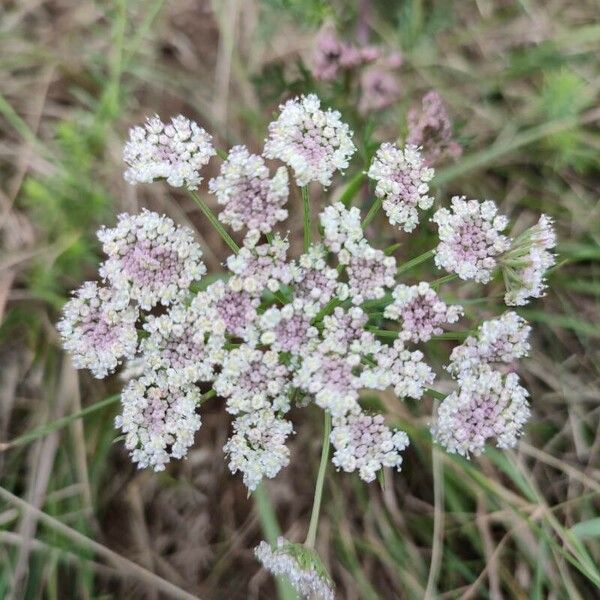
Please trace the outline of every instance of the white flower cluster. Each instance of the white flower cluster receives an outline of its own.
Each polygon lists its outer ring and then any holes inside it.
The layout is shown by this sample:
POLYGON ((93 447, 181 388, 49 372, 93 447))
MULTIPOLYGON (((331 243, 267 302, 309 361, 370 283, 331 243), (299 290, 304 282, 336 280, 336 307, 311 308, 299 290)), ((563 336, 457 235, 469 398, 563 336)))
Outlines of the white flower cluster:
POLYGON ((239 471, 243 474, 243 482, 253 492, 263 477, 272 478, 276 476, 280 470, 289 463, 289 450, 285 444, 287 437, 292 433, 293 429, 291 422, 277 416, 270 409, 261 409, 245 414, 236 418, 233 423, 234 433, 224 446, 224 451, 229 457, 229 467, 232 473, 239 471))
POLYGON ((74 293, 72 299, 64 306, 62 319, 56 327, 62 338, 64 349, 71 354, 74 366, 79 369, 88 369, 98 378, 103 378, 114 371, 123 359, 132 359, 136 351, 138 339, 135 324, 138 318, 138 310, 129 304, 129 297, 126 292, 98 286, 96 282, 87 282, 74 293))
POLYGON ((461 306, 455 305, 448 305, 441 300, 438 295, 427 282, 421 282, 417 285, 409 286, 402 284, 395 287, 392 293, 393 302, 386 306, 383 317, 401 322, 400 338, 406 341, 423 342, 430 340, 433 336, 443 334, 442 324, 455 323, 464 312, 461 306))
POLYGON ((266 542, 262 541, 255 550, 255 554, 265 569, 275 576, 280 576, 287 579, 302 599, 307 600, 313 599, 318 600, 334 600, 335 596, 331 580, 316 553, 308 547, 291 543, 284 538, 280 537, 275 548, 266 542))
POLYGON ((245 344, 231 350, 225 355, 220 372, 214 382, 214 388, 217 393, 226 399, 226 410, 235 415, 246 412, 251 412, 261 409, 269 409, 286 412, 290 406, 290 395, 291 391, 287 366, 279 362, 279 355, 273 350, 264 351, 245 344))
POLYGON ((228 285, 235 291, 243 290, 251 294, 260 296, 265 288, 273 292, 278 290, 280 286, 289 284, 293 279, 295 274, 294 265, 287 260, 287 254, 289 243, 278 235, 275 235, 272 242, 259 245, 256 245, 256 239, 251 236, 246 237, 244 244, 238 254, 230 256, 227 261, 227 266, 232 275, 228 285))
POLYGON ((352 138, 352 133, 346 123, 342 122, 340 112, 329 109, 324 112, 320 107, 320 100, 315 94, 289 100, 279 107, 281 112, 277 120, 269 124, 269 138, 265 141, 264 156, 271 159, 279 159, 293 169, 298 186, 306 186, 312 181, 316 181, 328 188, 337 169, 342 171, 348 167, 350 158, 356 150, 352 138))
POLYGON ((100 267, 100 276, 108 281, 113 288, 128 293, 132 300, 137 301, 142 309, 149 310, 158 303, 168 305, 186 295, 192 282, 199 281, 206 272, 206 268, 201 259, 202 251, 189 229, 175 225, 171 219, 163 215, 144 210, 138 215, 120 214, 115 228, 102 228, 97 235, 108 258, 100 267))
MULTIPOLYGON (((58 330, 77 367, 90 369, 96 377, 105 377, 127 359, 130 379, 122 394, 122 413, 115 421, 126 437, 125 444, 137 465, 162 470, 170 459, 185 456, 200 425, 199 406, 213 395, 222 399, 225 411, 233 416, 233 431, 224 448, 232 473, 240 473, 247 488, 254 491, 264 477, 273 478, 291 461, 287 442, 294 430, 288 414, 292 408, 315 405, 333 416, 333 463, 343 471, 357 472, 364 481, 373 481, 382 467, 400 468, 408 439, 404 432, 389 429, 382 414, 367 415, 361 406, 362 390, 393 390, 398 398, 422 399, 436 378, 422 351, 410 345, 429 341, 464 315, 462 307, 444 302, 445 294, 424 281, 412 286, 398 282, 398 274, 423 262, 420 257, 398 268, 395 257, 368 242, 360 209, 335 202, 320 209, 321 237, 294 259, 289 256, 290 242, 272 229, 287 216, 288 176, 285 165, 272 178, 264 158, 278 159, 291 168, 299 186, 316 181, 328 187, 336 171, 345 169, 355 149, 349 129, 336 111, 321 109, 318 97, 310 95, 285 102, 277 119, 270 126, 263 156, 253 155, 243 146, 233 147, 209 187, 223 208, 219 218, 235 231, 248 229, 241 248, 226 260, 226 272, 207 285, 201 250, 190 231, 157 214, 120 215, 115 227, 97 232, 108 259, 99 267, 103 285, 88 281, 66 305, 58 330)), ((440 405, 432 434, 450 451, 466 456, 479 453, 491 438, 502 448, 514 445, 529 415, 526 392, 513 372, 514 362, 528 353, 530 326, 513 311, 487 321, 452 352, 447 369, 458 386, 440 405)), ((438 225, 440 242, 434 252, 436 265, 464 279, 487 283, 498 266, 505 272, 508 304, 520 304, 543 293, 545 270, 554 263, 555 238, 551 220, 546 216, 512 242, 503 232, 509 223, 492 202, 453 197, 450 209, 439 208, 432 219, 438 225)), ((128 182, 165 179, 172 185, 194 188, 201 181, 199 170, 214 153, 208 133, 181 116, 165 126, 157 117, 133 131, 125 150, 128 182)), ((419 223, 419 212, 432 206, 429 184, 433 174, 416 146, 381 145, 368 171, 390 221, 409 233, 419 223)), ((261 543, 256 553, 268 569, 289 578, 301 594, 333 598, 331 581, 310 549, 282 540, 275 549, 261 543)))
POLYGON ((390 386, 394 389, 395 394, 400 398, 407 398, 419 399, 423 396, 425 389, 435 381, 435 374, 429 365, 424 362, 424 354, 419 350, 412 351, 406 348, 401 339, 395 339, 393 346, 382 346, 375 356, 376 367, 365 370, 362 374, 362 381, 365 387, 372 387, 376 389, 384 389, 390 386))
POLYGON ((316 305, 308 304, 301 298, 280 308, 275 306, 268 308, 260 318, 260 327, 263 332, 260 339, 261 343, 268 344, 277 352, 285 352, 295 355, 302 355, 310 341, 318 336, 318 331, 311 323, 316 314, 316 305))
POLYGON ((348 294, 354 304, 361 304, 366 301, 382 298, 385 294, 386 289, 390 289, 394 286, 397 267, 395 258, 391 256, 386 256, 383 251, 372 247, 364 238, 360 243, 352 245, 351 250, 343 249, 338 256, 340 264, 345 265, 348 278, 348 294))
POLYGON ((175 386, 202 381, 212 381, 214 373, 214 367, 222 361, 225 340, 223 327, 217 322, 211 324, 204 322, 196 302, 189 307, 182 304, 173 305, 164 315, 158 316, 149 315, 143 327, 149 333, 148 337, 142 340, 140 347, 146 366, 155 371, 164 371, 168 382, 175 386))
POLYGON ((199 171, 216 152, 212 145, 212 137, 196 123, 181 115, 173 118, 170 124, 164 124, 157 115, 148 119, 144 127, 131 128, 129 141, 124 146, 123 159, 129 166, 123 176, 129 184, 150 183, 155 180, 164 179, 172 186, 195 189, 202 180, 199 171))
POLYGON ((419 223, 417 208, 424 210, 431 208, 434 199, 428 195, 429 189, 428 182, 433 178, 434 170, 426 165, 419 148, 412 145, 406 145, 403 150, 391 143, 384 143, 379 148, 372 162, 367 175, 376 181, 375 195, 383 199, 383 207, 391 224, 400 226, 405 232, 412 232, 419 223))
POLYGON ((193 386, 172 386, 162 374, 149 372, 140 378, 132 380, 123 390, 121 400, 123 409, 122 414, 116 417, 116 425, 125 435, 125 445, 131 452, 131 459, 141 468, 151 467, 156 471, 162 471, 171 458, 181 458, 185 456, 189 447, 193 444, 195 432, 201 427, 201 420, 196 410, 201 398, 198 389, 193 386))
POLYGON ((347 210, 341 202, 337 202, 330 205, 326 206, 320 215, 320 221, 324 231, 324 242, 329 249, 333 252, 338 253, 343 249, 350 250, 359 242, 363 239, 363 234, 361 214, 358 208, 352 207, 347 210))
POLYGON ((347 295, 347 286, 338 283, 338 273, 337 269, 329 267, 326 261, 327 255, 325 248, 319 244, 311 246, 306 253, 300 256, 294 275, 294 291, 297 298, 323 306, 334 297, 344 299, 347 295))
POLYGON ((221 167, 220 175, 209 182, 209 189, 216 197, 219 204, 224 206, 224 210, 219 214, 219 219, 225 224, 230 225, 235 232, 245 227, 250 231, 270 232, 278 222, 285 220, 289 213, 283 208, 288 198, 288 175, 285 167, 280 167, 273 178, 269 180, 269 172, 262 157, 250 153, 245 146, 235 146, 230 151, 226 160, 221 167))
POLYGON ((528 339, 531 328, 524 319, 511 311, 498 318, 486 321, 478 328, 477 337, 471 336, 453 350, 447 370, 458 379, 459 389, 445 398, 438 409, 437 421, 432 430, 435 439, 451 453, 458 453, 468 458, 470 454, 481 454, 487 440, 495 437, 498 448, 506 448, 515 446, 530 413, 527 400, 528 392, 520 386, 518 376, 511 372, 506 375, 495 368, 498 363, 509 364, 527 355, 530 348, 528 339))
POLYGON ((497 214, 497 207, 493 201, 467 200, 463 197, 452 197, 451 210, 440 208, 431 219, 438 225, 440 242, 436 250, 435 259, 436 265, 456 274, 463 280, 473 279, 481 283, 487 283, 497 263, 496 257, 509 249, 511 241, 501 233, 508 226, 508 220, 505 216, 497 214))
POLYGON ((468 458, 470 454, 480 455, 488 439, 496 439, 496 445, 500 448, 514 447, 530 414, 527 400, 528 392, 519 385, 519 378, 514 372, 505 375, 486 366, 479 370, 470 372, 461 379, 459 389, 446 397, 439 407, 436 423, 432 429, 432 433, 437 442, 444 446, 449 453, 457 453, 468 458))
POLYGON ((376 415, 372 416, 361 412, 355 412, 343 417, 333 419, 333 428, 330 436, 331 442, 335 449, 332 461, 334 465, 347 472, 359 471, 360 478, 367 482, 375 481, 377 472, 383 467, 393 467, 400 471, 403 460, 400 453, 409 445, 408 437, 404 431, 391 431, 384 423, 384 415, 376 415))
POLYGON ((482 366, 498 363, 510 364, 528 355, 530 350, 529 337, 531 328, 524 319, 512 311, 508 311, 498 318, 484 321, 478 330, 476 337, 472 336, 467 337, 463 343, 453 349, 447 369, 452 374, 458 376, 478 370, 482 366))

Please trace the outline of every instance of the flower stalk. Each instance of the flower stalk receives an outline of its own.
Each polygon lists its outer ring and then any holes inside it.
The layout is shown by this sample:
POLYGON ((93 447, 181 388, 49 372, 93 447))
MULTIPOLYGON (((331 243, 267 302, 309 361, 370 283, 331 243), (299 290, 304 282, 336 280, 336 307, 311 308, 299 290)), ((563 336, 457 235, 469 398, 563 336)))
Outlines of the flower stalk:
POLYGON ((237 244, 225 229, 214 213, 202 198, 193 190, 188 190, 189 195, 194 201, 223 240, 234 253, 237 254, 240 248, 237 244))
POLYGON ((331 415, 326 411, 324 411, 323 443, 319 468, 318 472, 310 521, 305 545, 314 549, 319 518, 321 504, 324 486, 325 476, 328 463, 330 441, 331 425, 331 415))

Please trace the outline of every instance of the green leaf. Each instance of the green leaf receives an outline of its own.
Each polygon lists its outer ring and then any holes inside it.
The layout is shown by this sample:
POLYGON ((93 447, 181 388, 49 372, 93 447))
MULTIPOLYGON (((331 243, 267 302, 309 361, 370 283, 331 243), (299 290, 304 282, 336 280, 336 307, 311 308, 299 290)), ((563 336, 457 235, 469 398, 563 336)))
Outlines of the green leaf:
POLYGON ((570 528, 571 533, 580 539, 593 538, 600 537, 600 517, 596 517, 585 521, 580 522, 576 524, 570 528))

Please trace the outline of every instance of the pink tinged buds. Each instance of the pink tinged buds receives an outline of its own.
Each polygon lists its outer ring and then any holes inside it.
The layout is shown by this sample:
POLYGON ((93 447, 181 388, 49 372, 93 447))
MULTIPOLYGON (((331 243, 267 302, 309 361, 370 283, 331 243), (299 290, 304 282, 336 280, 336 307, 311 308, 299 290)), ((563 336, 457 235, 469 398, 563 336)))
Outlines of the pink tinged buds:
POLYGON ((196 189, 201 181, 200 170, 216 152, 212 145, 212 137, 196 123, 180 115, 171 119, 171 123, 164 124, 157 115, 148 119, 143 127, 135 127, 130 130, 130 137, 123 150, 123 159, 129 166, 124 175, 125 180, 132 185, 139 183, 149 183, 156 180, 164 179, 173 187, 186 187, 191 190, 196 189))
POLYGON ((487 442, 494 439, 498 448, 510 448, 515 446, 530 415, 527 391, 519 385, 518 375, 512 373, 504 375, 487 367, 465 375, 459 382, 459 389, 445 398, 438 408, 437 419, 431 431, 436 441, 447 449, 448 453, 456 453, 467 458, 472 454, 478 455, 482 453, 487 442))
POLYGON ((164 470, 166 464, 173 458, 180 459, 186 456, 188 449, 193 445, 195 432, 201 427, 201 420, 196 411, 200 401, 200 394, 195 386, 177 386, 170 384, 162 374, 147 374, 138 379, 131 380, 121 394, 122 412, 115 420, 115 424, 125 435, 125 447, 130 450, 132 461, 138 464, 139 469, 150 467, 157 471, 164 470))
POLYGON ((436 292, 431 288, 427 282, 422 282, 417 285, 409 286, 401 284, 395 287, 392 293, 393 301, 384 309, 384 318, 400 321, 401 325, 400 337, 406 341, 421 342, 426 342, 432 337, 443 333, 442 325, 456 322, 463 313, 462 307, 455 305, 448 306, 441 300, 436 292))
POLYGON ((321 111, 319 98, 313 94, 292 99, 281 105, 279 118, 269 125, 269 135, 264 148, 264 156, 271 159, 279 159, 289 166, 295 174, 296 181, 299 186, 305 186, 315 180, 325 187, 330 186, 334 172, 345 170, 348 166, 350 157, 357 151, 352 141, 352 133, 347 124, 342 122, 340 112, 331 110, 321 111))
POLYGON ((64 349, 71 354, 74 366, 79 369, 89 369, 96 378, 103 378, 113 372, 124 359, 132 359, 136 352, 138 337, 135 325, 138 318, 138 310, 130 305, 127 292, 103 287, 94 282, 87 282, 74 293, 72 298, 63 309, 63 317, 56 327, 62 339, 64 349))
POLYGON ((403 460, 400 453, 409 445, 408 437, 405 432, 390 429, 385 426, 383 415, 370 415, 360 412, 333 419, 333 428, 330 436, 331 442, 335 449, 332 461, 335 466, 347 472, 353 472, 358 470, 360 478, 367 482, 374 481, 378 471, 385 467, 392 467, 400 471, 403 460))
POLYGON ((510 248, 510 240, 500 233, 508 226, 508 218, 498 214, 496 204, 492 201, 467 200, 463 197, 454 196, 451 209, 441 208, 434 215, 432 219, 438 226, 440 242, 436 250, 435 261, 438 267, 457 274, 463 280, 474 280, 481 283, 487 283, 497 265, 497 257, 510 248))
POLYGON ((392 144, 384 143, 379 148, 368 172, 368 176, 377 182, 375 192, 377 196, 384 199, 383 207, 389 220, 392 225, 397 225, 406 232, 412 232, 419 223, 418 209, 426 210, 433 205, 433 199, 429 194, 429 182, 433 177, 435 171, 425 165, 419 149, 415 146, 408 145, 401 149, 392 144))
POLYGON ((112 287, 130 295, 133 300, 137 301, 142 309, 148 310, 157 304, 169 305, 186 295, 192 282, 199 281, 206 272, 206 268, 201 259, 202 252, 189 229, 175 225, 171 219, 153 212, 145 210, 138 215, 120 214, 115 228, 104 228, 98 231, 97 235, 108 258, 100 267, 100 275, 109 282, 112 287))
POLYGON ((269 179, 269 172, 262 157, 250 154, 245 146, 236 146, 230 150, 226 161, 222 164, 220 175, 209 182, 209 190, 216 196, 218 203, 224 207, 218 218, 225 224, 230 225, 235 232, 245 227, 250 231, 265 233, 272 231, 275 225, 287 218, 288 212, 284 208, 288 198, 288 176, 285 167, 280 167, 272 179, 269 179))
POLYGON ((292 423, 279 417, 269 409, 262 409, 248 414, 241 415, 234 420, 233 427, 234 432, 225 445, 224 450, 229 458, 229 467, 232 473, 241 472, 243 476, 243 481, 250 491, 254 491, 263 477, 272 478, 276 476, 282 468, 289 464, 289 450, 285 445, 286 440, 293 431, 292 423))

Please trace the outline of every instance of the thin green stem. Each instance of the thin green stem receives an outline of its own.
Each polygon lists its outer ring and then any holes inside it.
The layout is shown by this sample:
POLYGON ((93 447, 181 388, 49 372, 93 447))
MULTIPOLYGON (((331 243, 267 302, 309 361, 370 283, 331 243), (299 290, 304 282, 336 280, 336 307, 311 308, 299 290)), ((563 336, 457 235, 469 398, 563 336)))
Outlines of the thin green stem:
POLYGON ((384 249, 384 254, 387 256, 391 256, 396 250, 402 246, 402 244, 400 243, 394 243, 384 249))
POLYGON ((188 190, 190 196, 198 206, 221 237, 233 252, 237 254, 240 248, 224 228, 216 216, 201 197, 194 191, 188 190))
POLYGON ((426 252, 400 265, 397 270, 397 274, 401 274, 430 259, 435 253, 435 249, 431 249, 426 252))
POLYGON ((331 417, 328 412, 324 411, 324 420, 323 443, 319 468, 316 484, 312 510, 307 537, 305 543, 307 547, 314 548, 319 518, 320 509, 324 485, 325 476, 328 463, 330 441, 331 425, 331 417))
POLYGON ((424 391, 426 395, 438 400, 443 400, 446 398, 446 394, 444 394, 436 390, 430 388, 426 388, 424 391))
POLYGON ((311 243, 311 219, 310 200, 308 186, 302 186, 301 190, 303 202, 304 220, 304 252, 308 251, 311 243))
POLYGON ((332 298, 316 315, 311 322, 313 325, 320 322, 326 316, 332 313, 336 307, 340 305, 343 302, 337 298, 332 298))
POLYGON ((360 171, 352 178, 346 187, 340 198, 340 202, 348 209, 352 203, 354 197, 359 190, 362 186, 366 178, 366 174, 364 171, 360 171))
POLYGON ((216 392, 215 390, 211 388, 208 392, 204 393, 200 398, 200 402, 201 404, 210 399, 216 396, 216 392))
POLYGON ((438 279, 433 281, 430 285, 432 288, 436 288, 444 284, 454 280, 458 277, 456 273, 450 273, 438 279))
POLYGON ((383 202, 383 197, 377 197, 371 206, 362 224, 362 228, 365 229, 371 222, 374 218, 381 207, 383 202))

